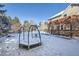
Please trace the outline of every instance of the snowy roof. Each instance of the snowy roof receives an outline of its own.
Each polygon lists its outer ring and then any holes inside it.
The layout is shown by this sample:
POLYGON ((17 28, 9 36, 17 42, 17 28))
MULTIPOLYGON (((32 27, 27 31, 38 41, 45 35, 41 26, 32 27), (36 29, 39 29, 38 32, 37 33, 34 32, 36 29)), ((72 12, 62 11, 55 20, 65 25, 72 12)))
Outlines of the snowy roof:
POLYGON ((63 14, 64 10, 58 13, 53 16, 52 16, 48 19, 51 19, 60 15, 63 14))
POLYGON ((66 11, 62 14, 67 14, 67 16, 78 15, 79 15, 79 4, 71 4, 64 10, 66 11), (72 7, 73 5, 73 9, 72 7))

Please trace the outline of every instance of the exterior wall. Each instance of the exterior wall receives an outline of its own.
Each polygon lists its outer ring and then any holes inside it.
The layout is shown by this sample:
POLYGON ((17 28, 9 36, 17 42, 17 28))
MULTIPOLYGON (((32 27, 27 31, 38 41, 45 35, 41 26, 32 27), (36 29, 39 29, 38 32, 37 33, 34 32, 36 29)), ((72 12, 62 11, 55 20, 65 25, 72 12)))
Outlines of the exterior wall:
POLYGON ((41 23, 40 21, 39 30, 42 31, 47 32, 48 30, 48 23, 44 21, 42 21, 41 23))
POLYGON ((20 28, 20 24, 12 24, 11 27, 11 32, 18 32, 18 31, 20 28))

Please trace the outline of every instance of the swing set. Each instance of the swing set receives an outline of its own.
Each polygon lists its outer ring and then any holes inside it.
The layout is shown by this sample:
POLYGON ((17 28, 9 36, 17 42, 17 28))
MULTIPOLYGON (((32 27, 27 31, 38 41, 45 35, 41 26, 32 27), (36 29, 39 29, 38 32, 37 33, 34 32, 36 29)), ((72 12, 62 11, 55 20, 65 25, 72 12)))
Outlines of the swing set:
POLYGON ((28 50, 42 45, 42 42, 41 42, 41 35, 37 25, 32 25, 29 27, 29 30, 27 35, 27 39, 25 39, 25 32, 24 32, 24 28, 22 27, 20 28, 20 32, 19 32, 19 48, 24 48, 28 50), (34 43, 32 43, 30 42, 30 36, 32 40, 34 37, 36 41, 38 38, 39 42, 34 42, 34 43), (21 42, 22 40, 27 40, 27 42, 25 42, 25 43, 21 42), (22 36, 23 36, 23 39, 21 39, 21 34, 23 32, 22 36), (35 30, 36 32, 34 32, 35 30), (21 32, 21 31, 23 31, 21 32), (23 30, 22 29, 23 29, 23 30), (27 44, 26 44, 27 43, 27 44))

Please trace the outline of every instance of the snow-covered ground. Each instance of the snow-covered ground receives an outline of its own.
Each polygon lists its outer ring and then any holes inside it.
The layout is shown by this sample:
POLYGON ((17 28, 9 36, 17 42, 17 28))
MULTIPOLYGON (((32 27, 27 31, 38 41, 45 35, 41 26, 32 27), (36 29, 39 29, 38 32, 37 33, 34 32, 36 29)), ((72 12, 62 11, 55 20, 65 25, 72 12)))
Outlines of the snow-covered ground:
MULTIPOLYGON (((79 56, 79 42, 78 38, 79 40, 78 36, 75 40, 74 38, 70 39, 65 38, 57 36, 58 35, 51 35, 47 33, 42 33, 44 32, 41 33, 42 45, 40 46, 29 50, 23 49, 18 47, 18 34, 14 33, 15 34, 11 34, 10 33, 11 37, 6 37, 0 38, 0 55, 7 55, 11 56, 9 55, 14 56, 21 56, 19 55, 24 56, 64 56, 62 55, 69 56, 79 56), (47 34, 49 35, 46 35, 47 34)), ((32 40, 32 41, 36 42, 40 39, 36 40, 38 39, 36 39, 32 40)), ((27 42, 27 34, 26 32, 25 39, 27 42)), ((21 40, 23 38, 21 34, 21 40)), ((33 42, 29 42, 31 43, 33 42)), ((33 38, 29 37, 32 38, 30 40, 33 38)))

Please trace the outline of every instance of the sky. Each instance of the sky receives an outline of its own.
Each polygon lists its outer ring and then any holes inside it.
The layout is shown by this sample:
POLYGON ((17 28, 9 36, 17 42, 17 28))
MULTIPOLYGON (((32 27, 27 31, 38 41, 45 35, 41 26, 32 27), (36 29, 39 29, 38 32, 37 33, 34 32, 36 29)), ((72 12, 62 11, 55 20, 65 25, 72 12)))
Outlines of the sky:
POLYGON ((15 16, 19 17, 21 23, 24 24, 22 23, 26 20, 32 20, 32 22, 36 23, 36 24, 44 20, 44 21, 48 21, 48 17, 49 18, 54 15, 60 12, 66 8, 67 8, 69 4, 67 3, 9 3, 5 4, 5 9, 7 10, 6 15, 11 16, 13 19, 15 16))

